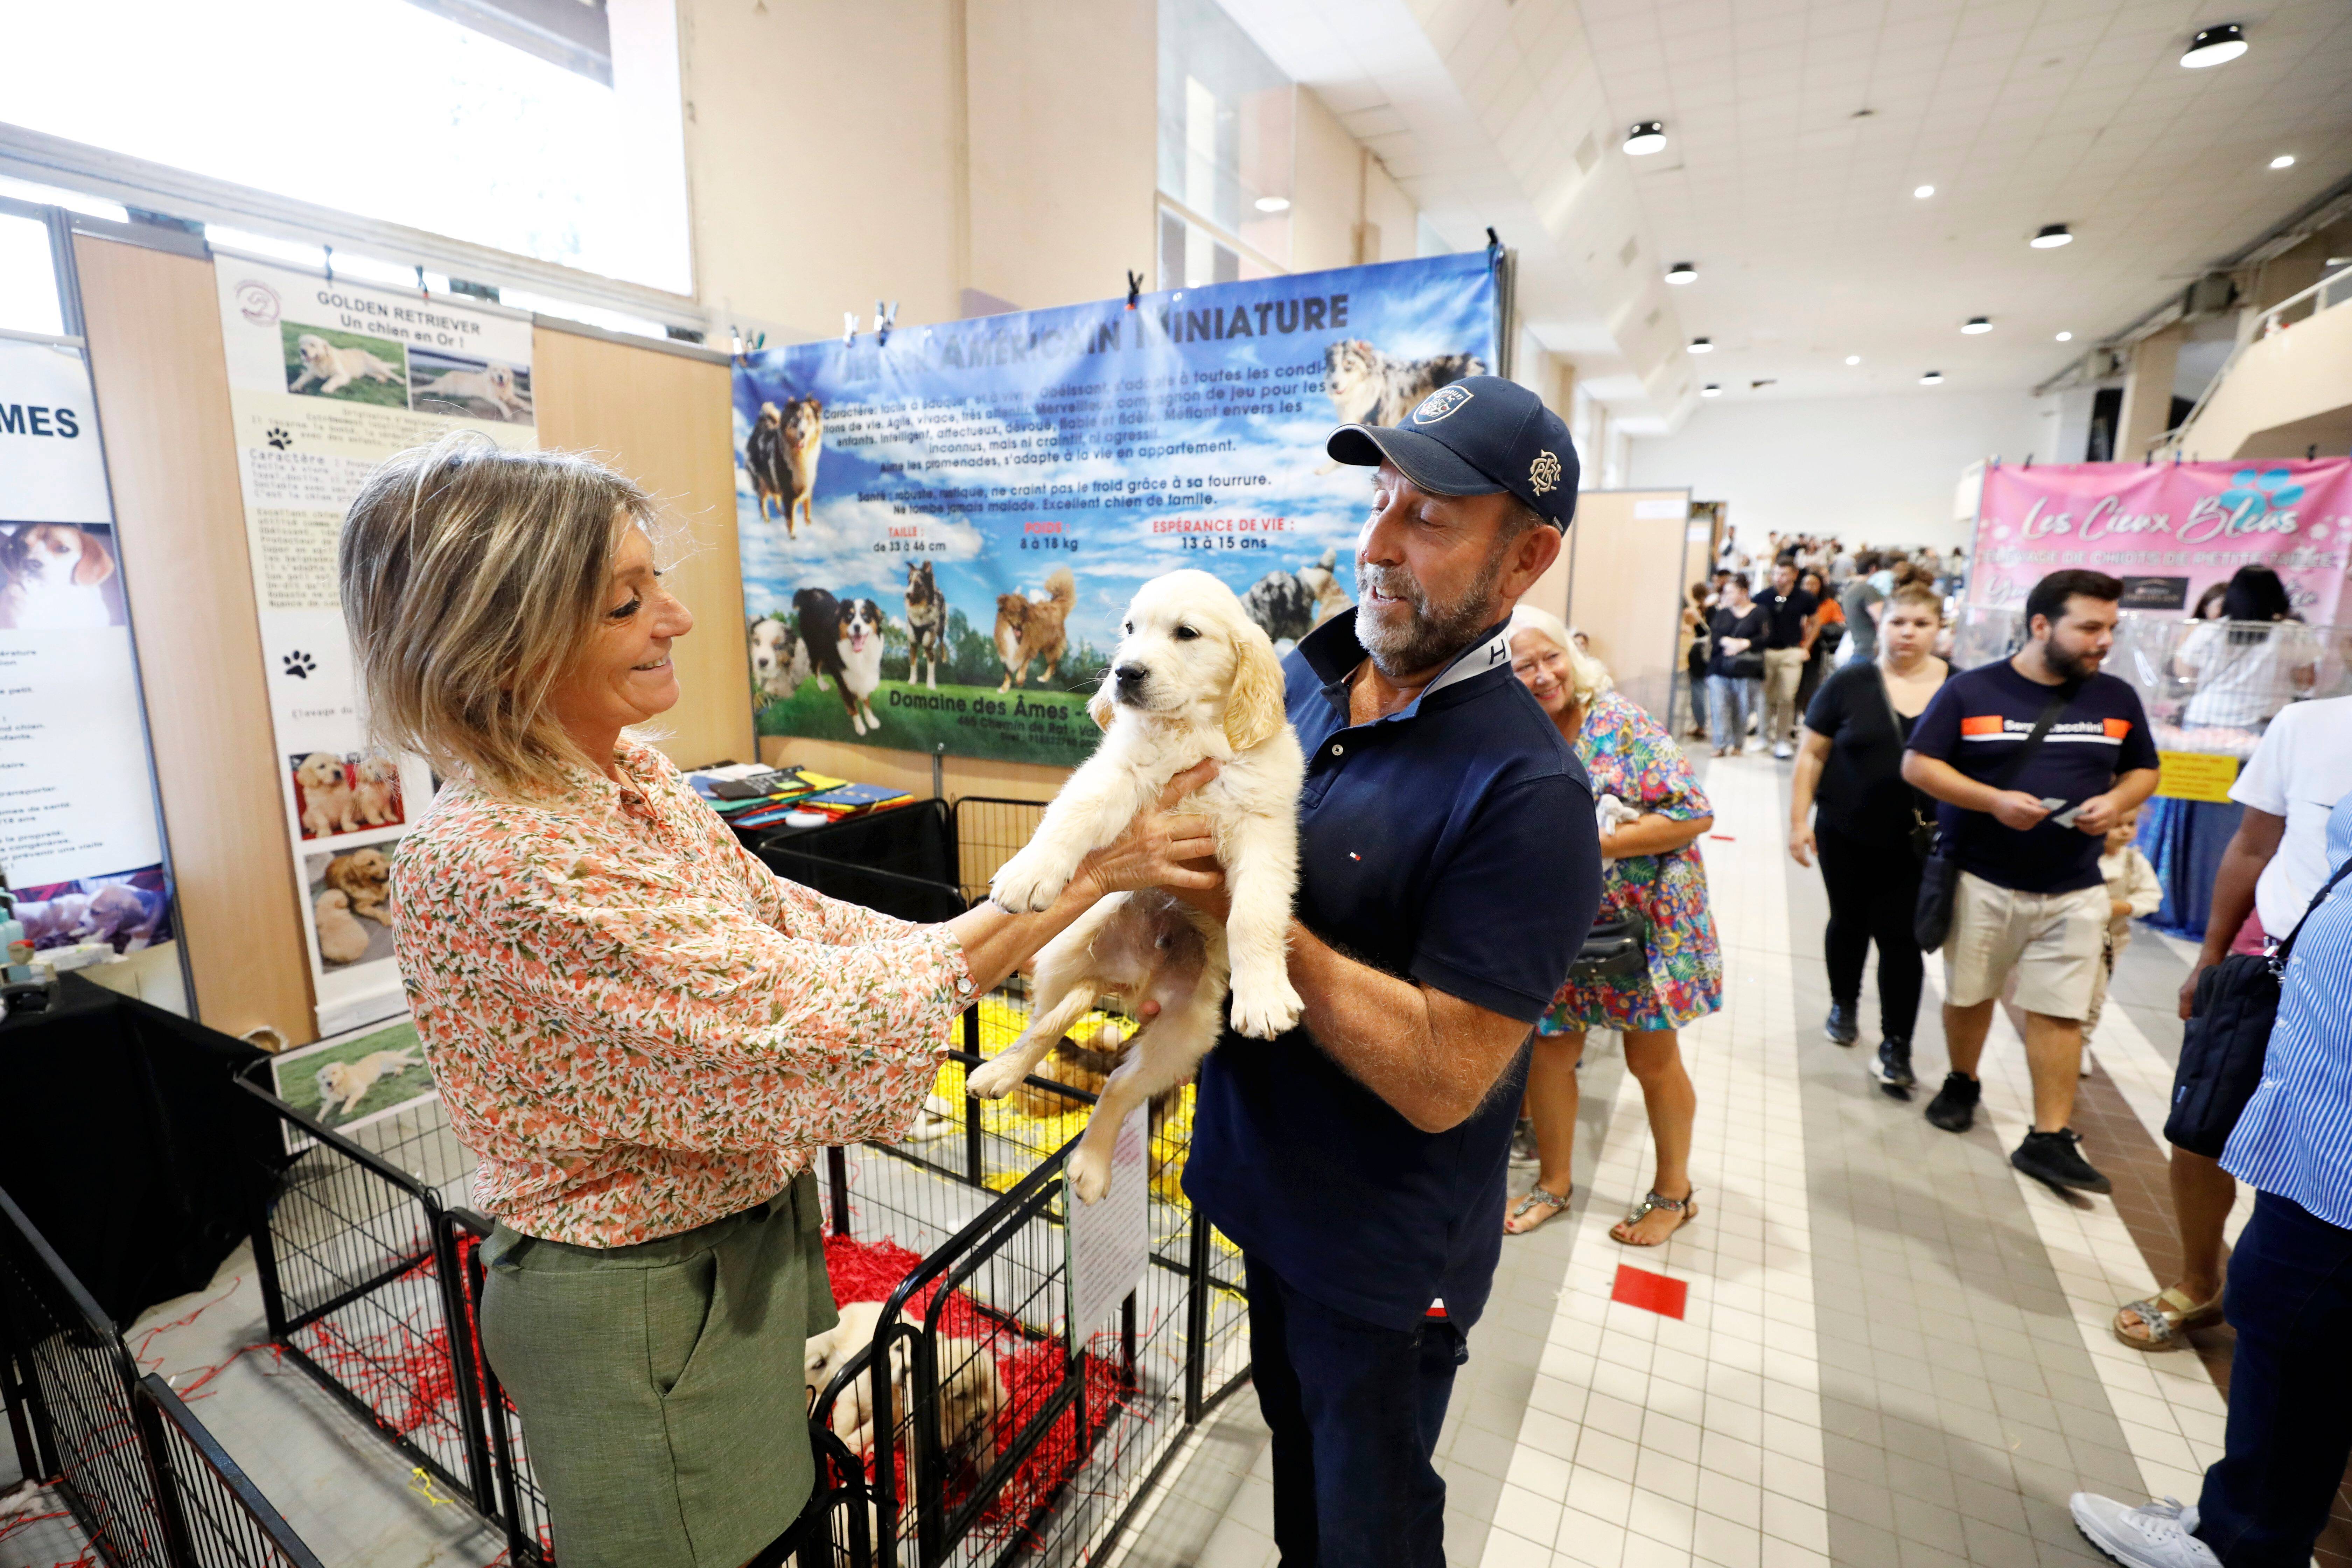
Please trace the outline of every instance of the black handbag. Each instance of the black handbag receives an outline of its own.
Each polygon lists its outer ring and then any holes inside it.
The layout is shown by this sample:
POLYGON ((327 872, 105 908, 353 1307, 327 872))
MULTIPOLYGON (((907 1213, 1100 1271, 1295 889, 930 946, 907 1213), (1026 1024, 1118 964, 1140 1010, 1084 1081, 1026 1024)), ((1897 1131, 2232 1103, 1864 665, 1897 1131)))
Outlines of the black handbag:
MULTIPOLYGON (((1937 951, 1948 936, 1956 905, 1960 870, 1956 860, 1944 852, 1939 833, 1937 849, 1924 863, 1914 916, 1914 938, 1923 952, 1937 951)), ((2061 713, 2081 689, 2078 682, 2062 687, 2039 713, 2026 740, 1996 777, 1986 782, 1995 790, 2006 790, 2042 743, 2061 713)))
POLYGON ((1764 661, 1760 653, 1742 653, 1724 656, 1724 672, 1727 678, 1737 679, 1760 679, 1764 674, 1764 661))
POLYGON ((1570 979, 1588 984, 1608 978, 1648 974, 1648 963, 1645 948, 1647 923, 1636 913, 1615 919, 1595 921, 1570 968, 1570 979))
POLYGON ((2200 973, 2193 995, 2191 1015, 2186 1025, 2164 1136, 2175 1146, 2217 1160, 2263 1076, 2268 1040, 2274 1027, 2284 971, 2300 929, 2352 868, 2348 859, 2321 889, 2276 951, 2266 956, 2231 954, 2200 973))

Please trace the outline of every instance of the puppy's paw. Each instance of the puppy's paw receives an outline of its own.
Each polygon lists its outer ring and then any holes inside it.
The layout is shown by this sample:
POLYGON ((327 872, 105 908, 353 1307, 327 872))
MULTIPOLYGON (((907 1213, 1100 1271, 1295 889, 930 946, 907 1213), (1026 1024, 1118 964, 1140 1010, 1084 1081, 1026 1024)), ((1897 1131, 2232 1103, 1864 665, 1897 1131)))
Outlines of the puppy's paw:
POLYGON ((1090 1205, 1097 1202, 1107 1194, 1110 1179, 1110 1169, 1107 1152, 1095 1150, 1082 1143, 1080 1147, 1073 1151, 1066 1164, 1066 1176, 1070 1190, 1083 1202, 1090 1205))
POLYGON ((1045 911, 1068 884, 1070 871, 1055 867, 1043 852, 1026 848, 1000 868, 991 886, 991 898, 1001 907, 1015 913, 1045 911))
POLYGON ((967 1092, 977 1098, 986 1100, 1000 1099, 1008 1094, 1022 1081, 1023 1076, 1016 1062, 1009 1053, 992 1058, 969 1073, 966 1083, 967 1092))
POLYGON ((1270 1040, 1296 1026, 1303 1012, 1303 1002, 1285 975, 1278 973, 1268 981, 1236 981, 1232 994, 1231 1020, 1234 1028, 1243 1036, 1270 1040))

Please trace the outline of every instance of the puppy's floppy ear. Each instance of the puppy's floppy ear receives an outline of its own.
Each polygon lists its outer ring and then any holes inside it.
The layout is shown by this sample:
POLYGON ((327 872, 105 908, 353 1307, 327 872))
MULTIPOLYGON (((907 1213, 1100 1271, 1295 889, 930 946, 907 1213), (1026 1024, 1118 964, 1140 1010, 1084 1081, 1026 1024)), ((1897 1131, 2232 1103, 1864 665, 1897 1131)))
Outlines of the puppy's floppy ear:
POLYGON ((1235 753, 1244 752, 1276 735, 1286 721, 1284 676, 1266 632, 1255 623, 1237 616, 1231 634, 1236 658, 1234 674, 1222 723, 1226 736, 1235 753))
POLYGON ((1114 677, 1108 669, 1096 692, 1088 701, 1087 710, 1090 718, 1103 730, 1107 731, 1115 716, 1115 701, 1112 694, 1114 677))

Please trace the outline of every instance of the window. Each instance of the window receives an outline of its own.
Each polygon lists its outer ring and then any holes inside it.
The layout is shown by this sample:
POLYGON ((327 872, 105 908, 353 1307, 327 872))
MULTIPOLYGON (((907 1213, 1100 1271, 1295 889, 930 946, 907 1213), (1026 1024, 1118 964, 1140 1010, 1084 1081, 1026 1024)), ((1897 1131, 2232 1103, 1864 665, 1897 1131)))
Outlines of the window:
POLYGON ((1288 266, 1296 89, 1214 0, 1160 0, 1158 179, 1161 195, 1159 285, 1164 289, 1277 274, 1288 266))
POLYGON ((77 0, 76 4, 15 8, 0 60, 0 100, 12 124, 205 177, 233 205, 236 185, 683 295, 692 289, 674 0, 246 0, 231 20, 217 7, 121 0, 77 0))
POLYGON ((0 212, 0 330, 61 336, 64 332, 47 226, 37 219, 0 212))

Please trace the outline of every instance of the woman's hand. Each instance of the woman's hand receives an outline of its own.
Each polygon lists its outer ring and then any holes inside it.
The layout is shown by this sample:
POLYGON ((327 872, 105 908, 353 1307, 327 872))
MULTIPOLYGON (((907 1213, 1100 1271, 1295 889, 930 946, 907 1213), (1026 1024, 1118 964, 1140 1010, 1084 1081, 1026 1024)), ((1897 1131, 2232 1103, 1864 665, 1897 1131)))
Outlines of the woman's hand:
POLYGON ((1181 800, 1217 776, 1218 763, 1207 759, 1172 778, 1156 802, 1139 812, 1118 840, 1089 854, 1081 864, 1072 884, 1083 887, 1087 905, 1108 895, 1157 887, 1178 892, 1222 889, 1223 877, 1213 859, 1217 846, 1213 827, 1205 816, 1175 811, 1181 800), (1188 862, 1209 862, 1207 869, 1188 862))
POLYGON ((1798 824, 1791 826, 1788 847, 1792 858, 1801 867, 1809 868, 1813 864, 1812 856, 1817 847, 1814 831, 1809 824, 1798 824))

